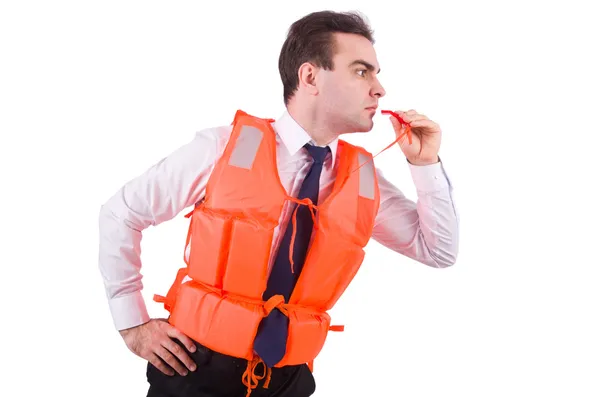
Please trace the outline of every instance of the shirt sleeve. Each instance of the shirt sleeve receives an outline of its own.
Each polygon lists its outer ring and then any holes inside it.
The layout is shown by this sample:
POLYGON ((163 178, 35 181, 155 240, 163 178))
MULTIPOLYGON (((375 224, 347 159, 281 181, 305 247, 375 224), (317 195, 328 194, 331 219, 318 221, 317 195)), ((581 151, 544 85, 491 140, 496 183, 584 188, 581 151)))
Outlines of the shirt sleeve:
POLYGON ((442 268, 453 265, 456 261, 458 253, 459 231, 459 217, 453 195, 453 187, 440 159, 439 163, 423 166, 418 166, 408 163, 417 194, 417 202, 410 200, 395 186, 387 180, 378 168, 377 172, 380 190, 380 207, 376 218, 372 238, 392 250, 431 267, 442 268))
POLYGON ((176 150, 124 185, 101 207, 99 215, 99 267, 114 324, 118 330, 130 328, 147 322, 149 317, 141 292, 142 288, 141 263, 141 243, 143 230, 151 226, 155 226, 173 218, 186 208, 192 206, 203 197, 208 180, 218 158, 221 154, 231 131, 231 127, 220 127, 203 130, 197 133, 191 141, 176 150))

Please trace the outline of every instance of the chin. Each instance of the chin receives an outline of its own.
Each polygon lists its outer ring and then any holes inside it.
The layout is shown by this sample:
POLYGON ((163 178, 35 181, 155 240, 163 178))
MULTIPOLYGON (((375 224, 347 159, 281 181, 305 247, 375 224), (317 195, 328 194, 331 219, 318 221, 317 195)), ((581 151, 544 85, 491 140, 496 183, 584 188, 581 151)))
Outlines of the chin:
POLYGON ((372 129, 374 125, 374 123, 373 121, 369 119, 369 120, 357 125, 355 131, 358 132, 370 132, 372 129))
POLYGON ((363 133, 371 131, 374 125, 372 118, 366 119, 356 119, 356 118, 352 120, 347 120, 344 126, 341 130, 343 130, 342 134, 349 133, 363 133))

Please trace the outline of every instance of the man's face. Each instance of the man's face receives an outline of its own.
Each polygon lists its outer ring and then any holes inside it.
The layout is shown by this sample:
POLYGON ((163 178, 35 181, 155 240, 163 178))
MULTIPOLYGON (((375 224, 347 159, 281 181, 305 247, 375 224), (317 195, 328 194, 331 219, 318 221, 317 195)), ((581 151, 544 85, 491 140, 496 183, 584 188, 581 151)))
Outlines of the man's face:
POLYGON ((373 119, 379 99, 385 95, 385 91, 376 76, 379 71, 379 67, 374 48, 369 40, 357 34, 345 34, 337 33, 334 35, 336 42, 336 51, 333 58, 334 69, 330 71, 323 70, 319 73, 323 76, 318 82, 319 93, 318 98, 319 106, 326 111, 326 123, 341 134, 352 132, 366 132, 371 130, 373 126, 373 119))

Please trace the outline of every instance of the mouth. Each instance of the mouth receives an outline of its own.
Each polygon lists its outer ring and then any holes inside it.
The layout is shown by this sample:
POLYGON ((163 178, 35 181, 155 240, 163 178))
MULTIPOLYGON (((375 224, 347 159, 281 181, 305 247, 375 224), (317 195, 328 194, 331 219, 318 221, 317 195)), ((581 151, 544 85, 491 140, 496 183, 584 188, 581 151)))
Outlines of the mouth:
POLYGON ((373 111, 375 111, 373 112, 377 111, 378 106, 370 106, 372 107, 367 107, 366 110, 373 111))

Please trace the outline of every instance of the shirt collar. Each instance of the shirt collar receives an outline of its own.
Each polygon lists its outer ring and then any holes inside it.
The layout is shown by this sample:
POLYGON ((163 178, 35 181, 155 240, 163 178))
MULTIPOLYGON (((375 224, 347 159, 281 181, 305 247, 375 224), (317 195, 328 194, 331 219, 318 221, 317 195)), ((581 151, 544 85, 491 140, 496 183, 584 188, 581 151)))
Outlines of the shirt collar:
MULTIPOLYGON (((273 127, 275 131, 279 136, 290 154, 291 155, 295 155, 307 143, 316 144, 309 135, 292 117, 286 109, 281 116, 274 122, 273 127)), ((335 164, 339 138, 337 138, 328 144, 331 151, 332 161, 332 168, 335 164)))

